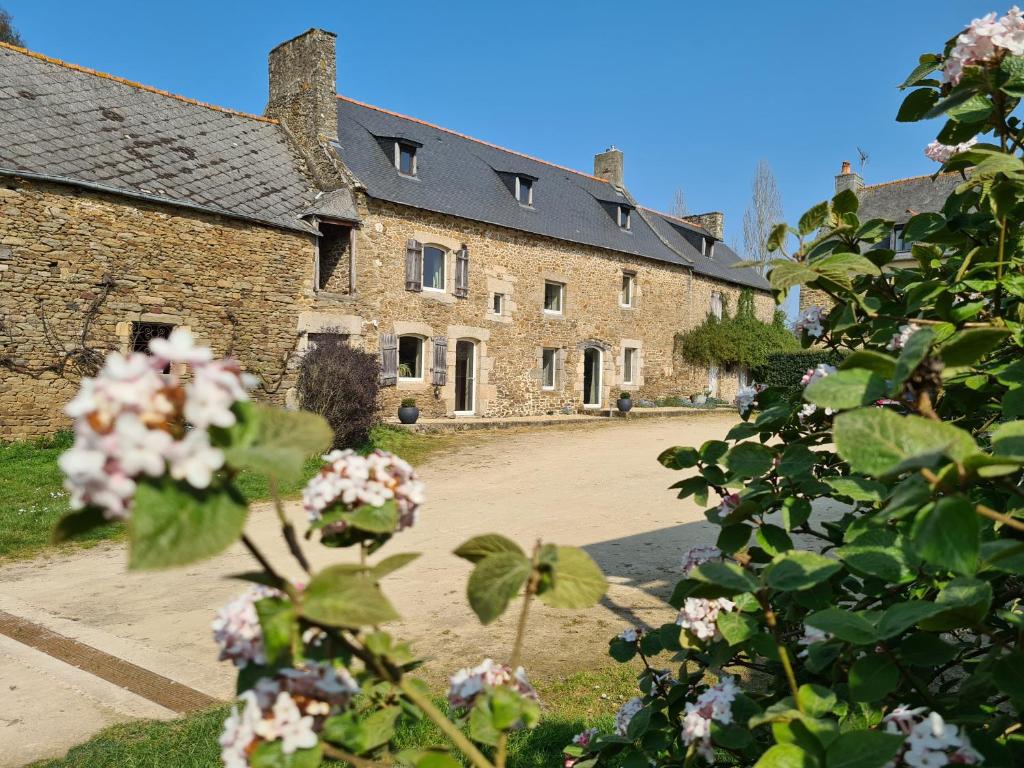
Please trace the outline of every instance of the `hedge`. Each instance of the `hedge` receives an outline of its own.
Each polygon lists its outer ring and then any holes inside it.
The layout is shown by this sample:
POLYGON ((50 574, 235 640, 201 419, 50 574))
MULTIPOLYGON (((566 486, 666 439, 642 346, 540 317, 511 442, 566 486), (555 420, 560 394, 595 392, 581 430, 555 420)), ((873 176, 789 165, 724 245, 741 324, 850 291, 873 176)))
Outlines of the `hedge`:
POLYGON ((751 372, 754 381, 766 385, 787 388, 798 386, 801 379, 808 370, 822 363, 837 365, 844 357, 843 353, 822 349, 808 349, 804 350, 771 353, 764 364, 753 368, 751 372))

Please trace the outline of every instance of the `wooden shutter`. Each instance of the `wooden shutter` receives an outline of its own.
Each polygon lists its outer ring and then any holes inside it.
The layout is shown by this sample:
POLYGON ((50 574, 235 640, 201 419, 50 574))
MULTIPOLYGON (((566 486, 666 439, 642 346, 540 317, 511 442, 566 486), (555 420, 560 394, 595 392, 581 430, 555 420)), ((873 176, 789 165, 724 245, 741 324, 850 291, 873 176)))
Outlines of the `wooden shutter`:
POLYGON ((407 240, 406 265, 406 290, 413 291, 422 291, 423 248, 421 243, 414 239, 407 240))
POLYGON ((464 245, 456 254, 455 286, 453 294, 457 297, 467 297, 469 289, 469 259, 468 248, 464 245))
POLYGON ((444 386, 447 381, 447 338, 439 336, 433 338, 433 356, 432 379, 432 385, 437 386, 444 386))
POLYGON ((381 365, 380 380, 381 386, 394 386, 397 384, 398 372, 398 339, 396 335, 392 334, 381 334, 380 339, 381 365))

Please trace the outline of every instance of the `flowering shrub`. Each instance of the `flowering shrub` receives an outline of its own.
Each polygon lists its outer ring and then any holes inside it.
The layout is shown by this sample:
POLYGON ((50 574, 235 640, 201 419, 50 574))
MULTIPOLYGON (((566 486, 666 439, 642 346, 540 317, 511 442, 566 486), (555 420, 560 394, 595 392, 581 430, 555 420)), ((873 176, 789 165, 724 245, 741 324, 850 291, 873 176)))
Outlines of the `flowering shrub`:
POLYGON ((1024 94, 1024 23, 1017 9, 977 21, 939 54, 925 56, 903 86, 910 89, 898 119, 947 118, 937 140, 953 149, 938 157, 945 171, 965 172, 940 212, 916 214, 903 229, 914 260, 911 267, 897 266, 888 244, 893 222, 860 219, 856 194, 847 190, 807 211, 796 226, 778 225, 770 245, 784 256, 770 263, 768 277, 779 300, 797 283, 829 294, 834 308, 807 312, 798 323, 802 342, 836 354, 833 364, 807 365, 801 387, 771 386, 758 392, 724 440, 666 450, 659 458, 665 466, 688 473, 672 487, 706 507, 706 519, 718 528, 717 548, 689 552, 670 600, 679 619, 661 626, 630 628, 610 640, 610 654, 619 661, 640 660, 639 695, 622 706, 611 733, 593 733, 565 747, 567 764, 577 766, 689 766, 715 764, 777 768, 934 768, 949 765, 1024 766, 1020 711, 1024 701, 1024 326, 1024 124, 1013 113, 1024 94), (672 674, 655 666, 662 653, 671 655, 672 674), (943 69, 945 82, 929 77, 943 69))
POLYGON ((538 725, 541 707, 520 663, 530 607, 535 598, 555 608, 586 608, 596 603, 606 591, 606 580, 589 556, 580 549, 538 542, 529 555, 514 542, 494 533, 466 541, 454 554, 474 564, 466 592, 471 606, 484 625, 498 620, 514 597, 523 596, 514 644, 507 665, 490 659, 452 675, 450 697, 456 719, 449 719, 433 705, 424 683, 409 674, 421 663, 410 647, 380 628, 399 617, 381 588, 381 579, 417 558, 417 553, 396 553, 372 563, 368 559, 397 533, 415 524, 427 496, 411 465, 381 450, 364 457, 346 449, 325 453, 321 470, 306 484, 302 502, 310 523, 308 535, 330 547, 355 549, 355 557, 315 571, 276 491, 280 482, 300 476, 306 457, 330 447, 335 435, 322 417, 305 411, 290 412, 249 403, 246 376, 233 360, 219 360, 180 329, 167 340, 153 340, 150 354, 110 355, 96 378, 83 380, 81 391, 66 409, 75 421, 75 442, 60 459, 73 509, 58 525, 54 538, 69 538, 111 519, 128 520, 129 568, 144 569, 186 564, 214 555, 241 539, 259 567, 238 577, 252 582, 248 590, 218 611, 211 626, 222 658, 238 668, 238 698, 220 736, 222 760, 228 768, 315 768, 326 756, 362 767, 400 764, 417 768, 459 768, 448 747, 429 746, 393 753, 390 747, 398 724, 426 717, 435 722, 453 746, 474 768, 504 768, 509 732, 538 725), (249 504, 234 481, 241 469, 266 476, 288 551, 306 575, 302 585, 283 579, 276 565, 243 532, 249 504))

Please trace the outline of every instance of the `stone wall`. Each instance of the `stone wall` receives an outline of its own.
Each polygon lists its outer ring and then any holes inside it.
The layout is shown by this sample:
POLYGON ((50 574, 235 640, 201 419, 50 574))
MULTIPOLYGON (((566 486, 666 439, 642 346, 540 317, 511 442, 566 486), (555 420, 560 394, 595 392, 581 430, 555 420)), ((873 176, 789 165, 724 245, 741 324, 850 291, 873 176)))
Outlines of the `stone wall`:
POLYGON ((800 289, 799 306, 800 313, 814 306, 827 310, 835 304, 828 294, 821 290, 801 285, 800 289))
POLYGON ((210 344, 219 355, 232 350, 247 369, 265 379, 268 391, 263 396, 282 401, 290 381, 281 379, 282 363, 297 343, 296 313, 307 297, 313 270, 313 236, 84 191, 62 185, 1 179, 0 188, 0 356, 14 364, 0 367, 0 439, 22 438, 49 433, 68 424, 61 410, 79 385, 72 371, 64 378, 38 370, 51 365, 76 346, 88 308, 103 293, 105 281, 113 284, 90 329, 88 344, 98 350, 128 349, 133 321, 156 322, 189 327, 200 341, 210 344))

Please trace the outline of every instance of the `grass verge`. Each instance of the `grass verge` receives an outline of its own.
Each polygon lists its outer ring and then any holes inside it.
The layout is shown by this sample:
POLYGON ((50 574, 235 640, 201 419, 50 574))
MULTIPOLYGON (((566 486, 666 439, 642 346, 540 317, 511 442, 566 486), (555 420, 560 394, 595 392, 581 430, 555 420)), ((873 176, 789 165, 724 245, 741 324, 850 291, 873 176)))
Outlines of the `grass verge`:
MULTIPOLYGON (((181 768, 216 768, 221 765, 217 740, 228 708, 218 708, 171 721, 138 721, 108 727, 88 741, 71 749, 65 757, 33 764, 30 768, 181 768)), ((576 673, 558 681, 537 685, 544 710, 543 720, 537 729, 513 734, 509 746, 509 768, 549 768, 560 765, 562 749, 576 733, 590 726, 611 727, 613 714, 625 699, 635 694, 635 670, 625 664, 595 671, 576 673)), ((401 726, 397 734, 396 745, 399 749, 421 746, 446 744, 445 738, 432 723, 425 721, 401 726)), ((329 761, 326 765, 343 765, 329 761)))
MULTIPOLYGON (((35 440, 0 444, 0 560, 29 557, 51 547, 50 536, 55 523, 68 509, 68 499, 57 464, 57 457, 72 444, 71 432, 61 432, 51 437, 35 440)), ((450 445, 450 436, 417 433, 383 425, 372 428, 370 439, 359 450, 365 453, 378 448, 396 453, 415 465, 423 461, 432 453, 450 445)), ((249 500, 258 501, 270 498, 265 477, 242 472, 238 480, 239 487, 249 500)), ((124 526, 112 524, 94 529, 70 546, 93 545, 101 541, 118 539, 124 536, 124 526)), ((318 456, 307 461, 303 480, 281 488, 285 498, 298 496, 307 479, 316 472, 320 464, 318 456)))

